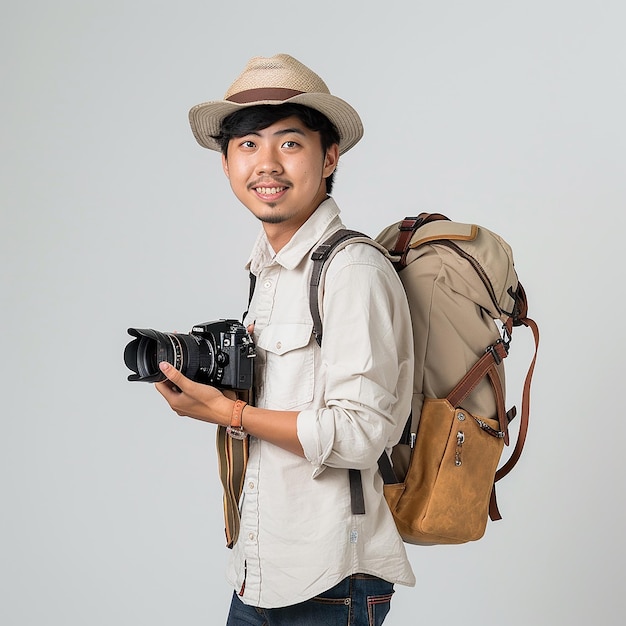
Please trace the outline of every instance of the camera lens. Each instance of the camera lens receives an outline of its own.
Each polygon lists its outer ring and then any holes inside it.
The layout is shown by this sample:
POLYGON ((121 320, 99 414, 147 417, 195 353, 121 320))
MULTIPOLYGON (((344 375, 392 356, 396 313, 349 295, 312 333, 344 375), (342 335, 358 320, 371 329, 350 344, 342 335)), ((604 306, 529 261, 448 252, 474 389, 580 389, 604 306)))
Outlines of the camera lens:
POLYGON ((160 362, 165 361, 171 364, 183 374, 193 380, 204 382, 210 382, 212 376, 215 369, 215 351, 209 341, 195 335, 172 333, 165 333, 150 329, 139 329, 129 328, 128 333, 136 338, 127 345, 124 352, 124 360, 127 367, 135 373, 128 377, 128 381, 160 382, 166 379, 158 367, 160 362))

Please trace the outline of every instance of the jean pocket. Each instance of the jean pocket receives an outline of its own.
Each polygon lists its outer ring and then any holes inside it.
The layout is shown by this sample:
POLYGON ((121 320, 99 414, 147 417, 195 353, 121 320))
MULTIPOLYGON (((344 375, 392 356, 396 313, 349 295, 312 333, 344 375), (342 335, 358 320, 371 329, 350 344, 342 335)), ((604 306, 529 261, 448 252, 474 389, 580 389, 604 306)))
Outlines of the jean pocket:
POLYGON ((369 626, 381 626, 391 607, 391 600, 393 595, 393 591, 383 595, 367 596, 367 607, 369 626))
POLYGON ((284 622, 285 626, 299 624, 297 625, 315 626, 319 625, 330 626, 344 626, 350 622, 351 608, 351 601, 349 597, 331 597, 327 594, 322 594, 313 598, 305 603, 306 609, 302 612, 297 612, 293 617, 293 619, 289 619, 284 622))

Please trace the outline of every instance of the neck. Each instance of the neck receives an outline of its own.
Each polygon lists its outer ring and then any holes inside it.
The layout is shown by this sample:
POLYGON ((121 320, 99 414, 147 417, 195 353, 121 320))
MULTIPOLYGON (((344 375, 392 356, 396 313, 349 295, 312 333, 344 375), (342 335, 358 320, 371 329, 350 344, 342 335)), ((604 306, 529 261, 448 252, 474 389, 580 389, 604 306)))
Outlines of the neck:
POLYGON ((325 192, 313 205, 311 210, 302 214, 301 219, 294 221, 290 220, 285 222, 269 223, 271 222, 264 222, 263 227, 269 243, 276 254, 288 244, 291 239, 295 234, 306 222, 317 209, 322 202, 328 198, 325 192))

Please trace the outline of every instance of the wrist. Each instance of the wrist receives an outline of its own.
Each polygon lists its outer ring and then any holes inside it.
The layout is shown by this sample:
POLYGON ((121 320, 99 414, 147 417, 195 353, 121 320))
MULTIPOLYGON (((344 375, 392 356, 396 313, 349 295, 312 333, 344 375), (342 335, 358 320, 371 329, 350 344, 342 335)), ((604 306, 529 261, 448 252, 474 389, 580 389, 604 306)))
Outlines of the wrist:
POLYGON ((247 402, 240 400, 236 400, 233 405, 229 426, 227 428, 227 432, 232 438, 239 439, 243 439, 248 436, 243 427, 243 409, 247 406, 247 402))

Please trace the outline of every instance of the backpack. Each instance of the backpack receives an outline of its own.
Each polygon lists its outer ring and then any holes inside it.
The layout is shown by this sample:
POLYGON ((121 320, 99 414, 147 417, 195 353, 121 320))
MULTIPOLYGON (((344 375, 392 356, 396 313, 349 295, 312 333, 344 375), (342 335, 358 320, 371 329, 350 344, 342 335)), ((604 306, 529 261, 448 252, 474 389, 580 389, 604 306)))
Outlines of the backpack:
MULTIPOLYGON (((515 270, 511 248, 500 236, 480 226, 454 222, 439 213, 423 213, 388 226, 374 240, 359 232, 344 229, 335 233, 312 252, 313 268, 310 284, 310 306, 316 340, 321 347, 323 332, 321 306, 325 271, 333 256, 346 245, 360 241, 376 246, 389 257, 398 272, 407 295, 413 327, 415 355, 415 367, 412 409, 400 441, 392 449, 391 460, 385 451, 377 462, 384 482, 384 494, 403 541, 414 544, 458 544, 482 538, 488 519, 501 520, 494 484, 510 472, 519 459, 527 435, 531 383, 539 341, 538 325, 528 317, 526 295, 515 270), (520 423, 516 443, 507 461, 498 468, 505 444, 510 445, 508 424, 516 416, 516 408, 505 411, 504 360, 508 354, 514 327, 522 325, 531 328, 536 348, 523 387, 520 423)), ((353 514, 365 513, 359 470, 349 470, 353 514)))

